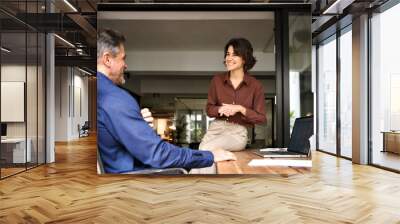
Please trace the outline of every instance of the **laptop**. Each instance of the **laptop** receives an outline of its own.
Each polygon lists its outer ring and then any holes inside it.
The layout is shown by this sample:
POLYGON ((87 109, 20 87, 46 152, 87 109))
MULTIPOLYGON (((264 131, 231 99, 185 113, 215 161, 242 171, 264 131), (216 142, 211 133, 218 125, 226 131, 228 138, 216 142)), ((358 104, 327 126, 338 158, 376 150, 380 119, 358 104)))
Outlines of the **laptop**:
POLYGON ((6 135, 7 137, 7 124, 5 123, 1 123, 1 140, 5 140, 7 139, 6 135))
POLYGON ((310 144, 309 139, 313 134, 313 119, 312 115, 307 117, 296 118, 289 143, 288 148, 265 148, 255 151, 257 155, 267 158, 300 158, 309 157, 310 153, 310 144))

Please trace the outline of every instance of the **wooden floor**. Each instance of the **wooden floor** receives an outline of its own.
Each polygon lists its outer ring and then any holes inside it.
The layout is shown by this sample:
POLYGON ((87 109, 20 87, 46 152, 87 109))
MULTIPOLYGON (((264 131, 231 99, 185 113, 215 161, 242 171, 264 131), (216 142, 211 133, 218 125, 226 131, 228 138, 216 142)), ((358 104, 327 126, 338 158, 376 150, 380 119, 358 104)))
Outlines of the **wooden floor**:
POLYGON ((57 144, 56 153, 56 163, 36 168, 0 181, 0 223, 178 223, 328 223, 400 223, 400 175, 368 166, 352 165, 350 161, 341 159, 318 152, 313 155, 314 165, 310 173, 292 175, 287 177, 275 175, 231 176, 216 176, 208 177, 196 176, 174 177, 142 177, 125 175, 105 176, 97 176, 95 163, 96 159, 96 143, 94 137, 67 144, 57 144))
POLYGON ((1 178, 5 178, 9 176, 14 175, 21 172, 26 171, 28 169, 32 169, 36 167, 38 165, 36 164, 28 164, 26 168, 24 164, 20 165, 17 166, 19 167, 15 167, 9 168, 10 167, 5 168, 1 168, 0 173, 1 171, 1 178))
POLYGON ((373 163, 378 165, 386 167, 397 170, 400 170, 400 154, 398 154, 390 152, 383 152, 376 150, 373 154, 373 163))
POLYGON ((26 170, 25 166, 24 168, 1 168, 1 176, 2 178, 18 173, 26 170))

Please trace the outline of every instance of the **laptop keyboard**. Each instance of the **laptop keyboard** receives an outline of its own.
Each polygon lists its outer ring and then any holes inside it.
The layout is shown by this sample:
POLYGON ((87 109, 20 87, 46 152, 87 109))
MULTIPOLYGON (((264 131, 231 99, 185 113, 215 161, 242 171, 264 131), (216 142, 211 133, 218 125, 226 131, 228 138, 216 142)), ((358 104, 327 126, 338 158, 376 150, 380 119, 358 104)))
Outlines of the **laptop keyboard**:
POLYGON ((268 154, 273 155, 271 154, 284 155, 298 155, 301 153, 297 153, 288 151, 283 151, 279 152, 268 152, 268 154))

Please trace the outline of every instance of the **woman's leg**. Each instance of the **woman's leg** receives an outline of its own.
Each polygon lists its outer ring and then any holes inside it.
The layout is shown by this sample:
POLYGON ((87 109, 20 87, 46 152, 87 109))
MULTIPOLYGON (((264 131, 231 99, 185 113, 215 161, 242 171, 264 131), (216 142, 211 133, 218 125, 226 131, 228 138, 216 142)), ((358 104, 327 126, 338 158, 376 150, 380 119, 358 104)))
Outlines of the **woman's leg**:
POLYGON ((211 124, 200 144, 199 149, 208 150, 212 150, 218 148, 223 149, 229 151, 239 151, 245 149, 247 142, 247 131, 246 127, 240 125, 222 121, 215 121, 211 123, 211 124))
MULTIPOLYGON (((224 130, 224 122, 222 121, 214 120, 210 125, 199 146, 199 150, 207 150, 211 151, 221 147, 220 143, 219 141, 215 141, 221 134, 224 130)), ((213 165, 209 167, 196 169, 192 169, 189 174, 216 174, 216 169, 215 162, 213 165)))
MULTIPOLYGON (((200 150, 208 150, 223 149, 229 151, 239 151, 245 149, 247 142, 247 129, 241 125, 228 123, 228 122, 218 120, 211 123, 209 129, 203 138, 199 147, 200 150)), ((189 173, 198 174, 216 174, 216 169, 215 164, 213 166, 205 168, 198 169, 194 169, 189 173)))

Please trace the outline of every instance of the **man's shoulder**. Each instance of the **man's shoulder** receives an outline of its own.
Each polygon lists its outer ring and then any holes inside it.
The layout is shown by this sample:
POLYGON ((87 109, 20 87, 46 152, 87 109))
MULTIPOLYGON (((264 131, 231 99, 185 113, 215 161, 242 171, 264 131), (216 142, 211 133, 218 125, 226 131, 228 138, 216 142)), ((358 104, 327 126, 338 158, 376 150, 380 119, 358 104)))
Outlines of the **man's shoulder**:
POLYGON ((109 107, 134 107, 136 110, 138 107, 138 105, 135 99, 126 91, 120 88, 115 86, 114 88, 112 87, 104 94, 100 103, 103 105, 99 105, 106 108, 109 107))

